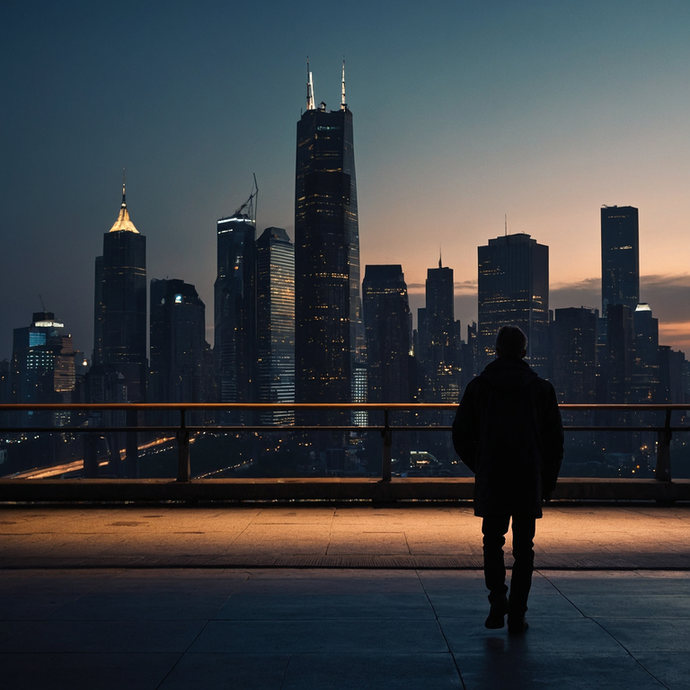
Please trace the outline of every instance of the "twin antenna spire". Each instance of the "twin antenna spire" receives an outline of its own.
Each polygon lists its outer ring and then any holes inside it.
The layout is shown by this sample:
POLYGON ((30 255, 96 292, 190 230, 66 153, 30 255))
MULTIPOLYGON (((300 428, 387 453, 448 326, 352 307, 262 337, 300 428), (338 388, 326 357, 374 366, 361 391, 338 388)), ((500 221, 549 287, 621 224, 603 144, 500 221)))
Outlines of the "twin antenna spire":
POLYGON ((307 56, 307 110, 315 110, 315 105, 313 83, 313 78, 312 73, 310 70, 309 58, 307 56))
MULTIPOLYGON (((313 80, 313 75, 310 69, 309 59, 307 56, 307 110, 316 110, 313 80)), ((343 59, 342 67, 341 88, 341 103, 340 110, 347 110, 345 90, 345 60, 343 59)))

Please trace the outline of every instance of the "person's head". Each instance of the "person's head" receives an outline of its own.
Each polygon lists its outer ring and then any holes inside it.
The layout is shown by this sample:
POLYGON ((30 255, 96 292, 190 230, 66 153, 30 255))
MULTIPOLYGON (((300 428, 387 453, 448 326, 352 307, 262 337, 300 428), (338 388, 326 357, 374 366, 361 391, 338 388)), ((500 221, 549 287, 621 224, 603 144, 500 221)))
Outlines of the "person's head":
POLYGON ((518 326, 502 326, 499 331, 496 338, 495 345, 496 352, 498 357, 504 357, 510 359, 521 359, 525 357, 527 345, 527 338, 524 332, 518 326))

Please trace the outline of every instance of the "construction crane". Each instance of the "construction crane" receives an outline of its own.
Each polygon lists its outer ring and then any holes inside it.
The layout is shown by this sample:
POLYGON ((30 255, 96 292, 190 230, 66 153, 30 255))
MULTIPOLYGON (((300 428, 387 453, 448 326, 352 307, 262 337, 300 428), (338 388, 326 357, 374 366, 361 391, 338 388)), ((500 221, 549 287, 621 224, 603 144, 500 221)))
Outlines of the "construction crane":
POLYGON ((253 186, 250 194, 247 200, 237 209, 233 215, 235 217, 239 217, 246 208, 248 211, 245 215, 255 222, 256 220, 256 212, 258 196, 258 187, 255 174, 253 174, 253 186))

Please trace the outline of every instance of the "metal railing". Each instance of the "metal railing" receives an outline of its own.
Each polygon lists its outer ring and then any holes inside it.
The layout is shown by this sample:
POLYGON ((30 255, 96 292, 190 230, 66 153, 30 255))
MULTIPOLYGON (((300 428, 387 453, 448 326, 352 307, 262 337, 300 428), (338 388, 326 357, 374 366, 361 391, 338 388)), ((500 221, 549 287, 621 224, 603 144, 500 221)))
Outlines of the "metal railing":
MULTIPOLYGON (((402 412, 416 414, 431 410, 454 412, 458 405, 443 403, 288 403, 282 404, 262 403, 78 403, 74 404, 0 404, 0 420, 3 412, 83 412, 92 413, 125 411, 126 425, 94 426, 87 424, 59 426, 0 425, 0 433, 35 433, 102 434, 118 432, 127 433, 126 457, 135 462, 138 454, 137 433, 148 432, 174 434, 177 446, 177 482, 186 483, 191 482, 190 447, 190 435, 202 432, 267 432, 284 431, 307 432, 316 431, 379 432, 383 440, 380 482, 390 482, 392 475, 392 442, 394 432, 413 431, 451 431, 449 425, 409 424, 393 424, 391 420, 392 412, 402 412), (286 410, 299 412, 383 412, 383 423, 370 425, 344 424, 302 424, 286 425, 264 424, 221 424, 195 425, 188 423, 192 412, 273 412, 286 410), (137 420, 138 412, 173 412, 179 414, 179 422, 175 424, 138 425, 137 420)), ((663 416, 663 423, 651 425, 565 425, 565 431, 651 432, 657 435, 655 479, 662 482, 671 481, 670 443, 674 433, 690 431, 690 427, 670 425, 673 411, 690 411, 690 404, 560 404, 561 411, 602 411, 655 412, 663 416)))

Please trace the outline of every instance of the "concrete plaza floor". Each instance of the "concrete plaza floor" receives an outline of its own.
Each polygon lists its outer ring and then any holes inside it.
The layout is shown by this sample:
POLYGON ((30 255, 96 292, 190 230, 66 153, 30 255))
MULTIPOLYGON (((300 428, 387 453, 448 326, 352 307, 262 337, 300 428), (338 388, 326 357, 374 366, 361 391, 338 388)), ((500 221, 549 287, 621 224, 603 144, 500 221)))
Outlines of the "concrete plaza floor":
POLYGON ((143 688, 334 689, 557 688, 686 689, 690 675, 690 508, 550 506, 538 527, 536 570, 528 615, 530 628, 522 637, 482 627, 488 608, 481 571, 477 569, 480 548, 480 523, 467 507, 258 507, 0 507, 0 686, 4 688, 143 688))

